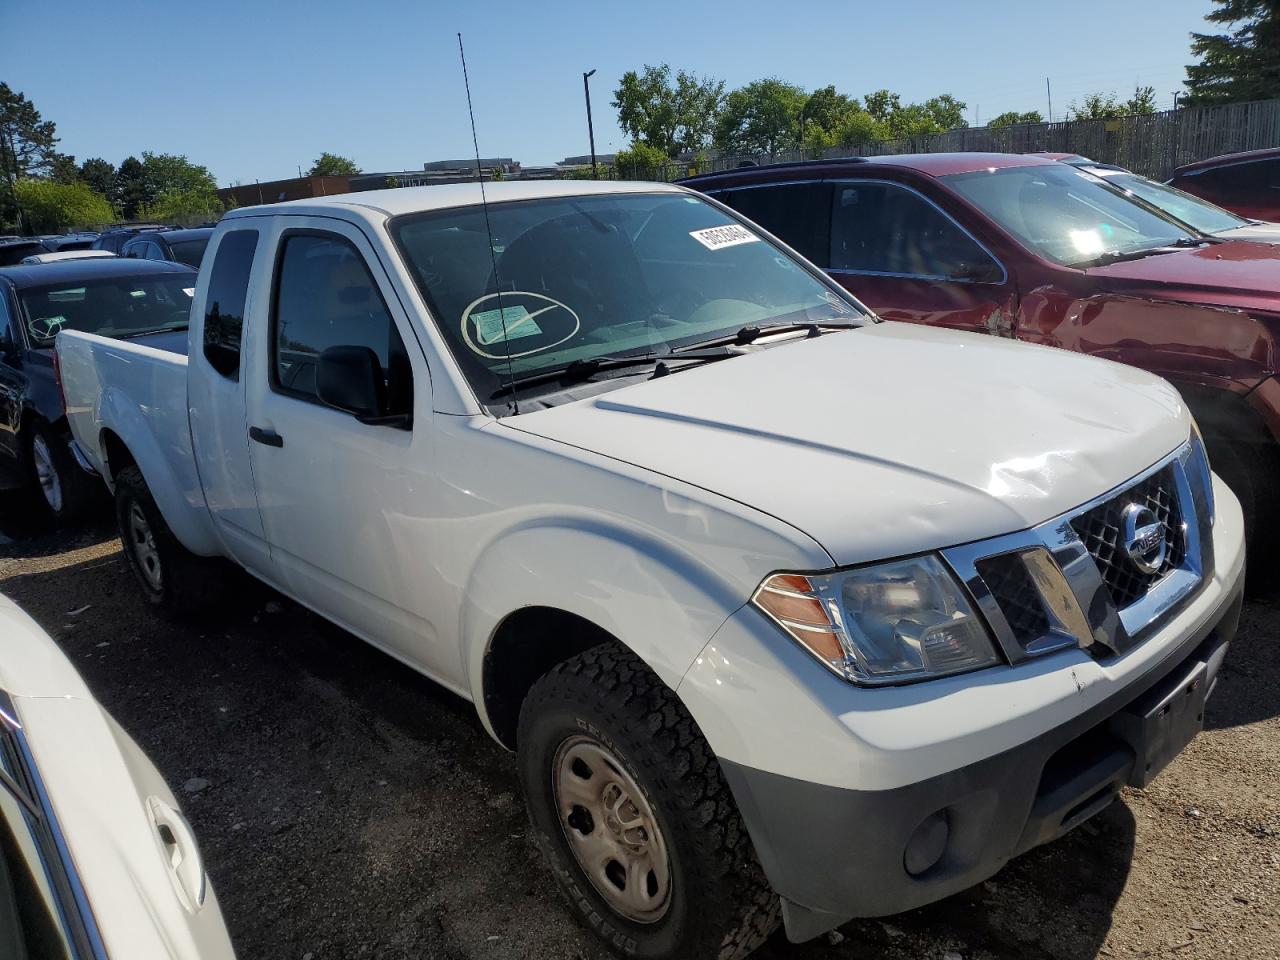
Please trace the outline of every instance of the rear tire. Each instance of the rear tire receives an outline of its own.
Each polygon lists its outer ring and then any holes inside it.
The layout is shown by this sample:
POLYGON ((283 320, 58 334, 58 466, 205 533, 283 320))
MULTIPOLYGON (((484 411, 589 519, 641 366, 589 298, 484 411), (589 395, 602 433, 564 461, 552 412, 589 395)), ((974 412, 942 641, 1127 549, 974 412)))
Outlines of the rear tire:
POLYGON ((207 610, 220 596, 225 572, 219 560, 192 555, 176 538, 162 516, 138 467, 131 465, 120 470, 115 479, 115 501, 116 517, 125 557, 148 603, 163 616, 172 619, 185 619, 207 610))
POLYGON ((562 662, 535 683, 522 705, 517 736, 520 775, 536 837, 562 892, 585 923, 618 954, 652 960, 739 960, 757 949, 778 925, 781 904, 766 880, 716 758, 678 697, 633 654, 607 643, 562 662))
POLYGON ((79 466, 70 450, 70 436, 65 430, 59 431, 41 421, 28 428, 25 445, 26 464, 29 487, 37 507, 50 517, 57 526, 70 526, 84 516, 91 501, 92 491, 89 475, 79 466))

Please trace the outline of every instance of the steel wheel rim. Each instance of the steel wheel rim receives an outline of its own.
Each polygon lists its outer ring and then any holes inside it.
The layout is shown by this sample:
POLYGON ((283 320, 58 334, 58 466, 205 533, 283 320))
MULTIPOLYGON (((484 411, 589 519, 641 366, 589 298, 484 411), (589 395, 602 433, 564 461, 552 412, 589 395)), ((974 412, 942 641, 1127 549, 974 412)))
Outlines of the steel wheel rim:
POLYGON ((655 813, 636 782, 608 749, 592 738, 577 735, 560 744, 552 764, 553 795, 559 824, 578 866, 610 908, 625 918, 640 923, 654 923, 667 914, 671 899, 671 872, 667 847, 655 813))
POLYGON ((161 590, 163 583, 161 562, 152 531, 144 512, 139 504, 135 502, 130 505, 127 533, 132 554, 141 573, 149 586, 157 592, 161 590))
POLYGON ((62 509, 63 499, 60 481, 53 462, 52 454, 44 437, 36 434, 32 442, 32 453, 37 479, 43 496, 49 507, 56 513, 62 509))

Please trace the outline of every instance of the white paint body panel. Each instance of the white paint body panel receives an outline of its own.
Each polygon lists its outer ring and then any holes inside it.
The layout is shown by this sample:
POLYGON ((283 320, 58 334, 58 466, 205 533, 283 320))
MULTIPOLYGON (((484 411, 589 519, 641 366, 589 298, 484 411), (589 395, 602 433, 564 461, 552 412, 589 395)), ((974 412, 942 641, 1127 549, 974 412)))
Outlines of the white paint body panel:
POLYGON ((193 912, 180 898, 146 806, 150 797, 178 810, 178 803, 157 770, 129 737, 96 702, 80 677, 45 632, 8 599, 0 597, 0 687, 12 695, 17 714, 93 913, 109 957, 136 960, 229 960, 234 956, 215 893, 208 886, 203 906, 193 912))
MULTIPOLYGON (((496 420, 481 409, 387 235, 388 215, 479 202, 475 184, 350 195, 234 211, 218 226, 211 253, 226 230, 257 228, 262 234, 250 283, 239 387, 221 387, 197 348, 186 366, 134 345, 67 332, 59 345, 74 435, 99 466, 101 429, 112 423, 127 445, 173 460, 146 479, 172 485, 160 507, 188 547, 235 557, 256 575, 415 668, 483 706, 482 665, 492 636, 505 617, 527 606, 549 606, 580 615, 617 637, 687 700, 717 753, 766 770, 870 789, 920 779, 1005 749, 1095 702, 1063 696, 1087 666, 1065 653, 1031 664, 889 690, 861 690, 834 677, 745 604, 765 575, 780 570, 815 570, 931 550, 1029 528, 1116 487, 1188 440, 1190 417, 1174 388, 1142 371, 1058 350, 909 325, 886 324, 794 342, 548 409, 496 420), (345 235, 365 256, 412 357, 415 402, 413 432, 365 426, 336 411, 273 394, 267 385, 271 277, 279 235, 290 228, 321 229, 345 235), (284 447, 248 446, 251 471, 227 468, 251 425, 278 430, 284 447), (261 517, 263 544, 229 531, 227 510, 253 516, 261 517)), ((489 202, 553 195, 680 188, 564 182, 489 185, 489 202)), ((1239 565, 1239 524, 1220 489, 1220 577, 1225 585, 1239 565)), ((1160 656, 1186 634, 1172 626, 1146 641, 1126 662, 1160 656)), ((208 271, 202 271, 193 305, 191 344, 200 345, 208 271)), ((1127 676, 1096 677, 1097 695, 1127 676)))

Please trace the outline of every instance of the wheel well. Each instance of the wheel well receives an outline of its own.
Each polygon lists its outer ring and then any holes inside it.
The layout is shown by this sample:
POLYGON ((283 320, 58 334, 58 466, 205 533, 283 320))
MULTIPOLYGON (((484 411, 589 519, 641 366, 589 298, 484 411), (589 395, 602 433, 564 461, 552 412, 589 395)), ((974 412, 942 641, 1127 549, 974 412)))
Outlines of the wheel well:
POLYGON ((510 749, 515 749, 517 724, 522 703, 535 682, 555 666, 567 659, 602 643, 619 643, 616 637, 586 619, 559 609, 546 607, 526 607, 509 615, 496 630, 484 660, 483 675, 483 700, 490 722, 500 741, 510 749))
POLYGON ((122 439, 115 433, 109 429, 102 432, 102 447, 106 462, 107 471, 112 482, 119 475, 120 471, 135 463, 135 459, 122 439))
POLYGON ((1211 436, 1238 443, 1265 444, 1274 442, 1261 417, 1246 400, 1227 391, 1189 385, 1179 384, 1178 388, 1206 438, 1211 436))

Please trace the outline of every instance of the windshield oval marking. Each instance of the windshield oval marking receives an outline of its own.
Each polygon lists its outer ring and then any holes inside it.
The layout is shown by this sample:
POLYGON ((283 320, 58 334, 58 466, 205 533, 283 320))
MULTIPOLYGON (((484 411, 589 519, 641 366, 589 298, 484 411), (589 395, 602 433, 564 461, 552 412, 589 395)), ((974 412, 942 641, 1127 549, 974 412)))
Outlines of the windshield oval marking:
MULTIPOLYGON (((581 327, 580 316, 566 304, 542 294, 526 291, 511 291, 484 295, 471 302, 463 311, 461 319, 461 332, 465 343, 474 353, 490 359, 501 360, 523 357, 543 352, 564 343, 577 334, 581 327), (505 299, 530 298, 546 302, 550 305, 532 312, 528 311, 514 323, 527 323, 534 318, 557 308, 562 308, 574 319, 573 328, 560 339, 528 351, 495 354, 487 352, 483 347, 489 345, 479 343, 471 336, 471 329, 475 324, 469 323, 478 306, 488 300, 496 300, 500 297, 505 299)), ((509 345, 512 338, 508 336, 501 341, 509 345)), ((504 311, 511 308, 504 306, 499 300, 499 305, 504 311)))

